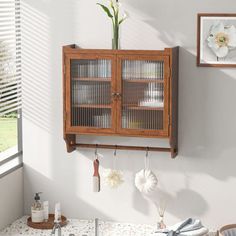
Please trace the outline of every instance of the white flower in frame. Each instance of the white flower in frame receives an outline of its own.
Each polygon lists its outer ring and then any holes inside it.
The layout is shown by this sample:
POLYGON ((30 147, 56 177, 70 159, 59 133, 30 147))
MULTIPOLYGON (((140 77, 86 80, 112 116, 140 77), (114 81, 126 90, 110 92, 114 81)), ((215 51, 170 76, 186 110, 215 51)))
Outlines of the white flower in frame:
POLYGON ((223 23, 219 21, 212 25, 208 35, 207 40, 208 45, 218 58, 222 58, 227 56, 229 52, 229 50, 236 48, 236 29, 234 25, 229 26, 225 26, 223 23))

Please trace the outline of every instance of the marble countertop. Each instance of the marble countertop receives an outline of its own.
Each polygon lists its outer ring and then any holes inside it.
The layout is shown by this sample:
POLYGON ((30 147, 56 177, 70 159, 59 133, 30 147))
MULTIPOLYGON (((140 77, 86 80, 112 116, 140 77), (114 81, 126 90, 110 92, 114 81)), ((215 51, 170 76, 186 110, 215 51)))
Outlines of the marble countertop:
MULTIPOLYGON (((121 223, 105 221, 99 221, 99 236, 150 236, 155 230, 156 226, 154 225, 137 224, 121 223)), ((26 223, 28 216, 24 216, 16 221, 0 232, 0 236, 30 236, 28 235, 36 236, 34 235, 41 236, 51 236, 51 230, 41 230, 35 229, 28 227, 26 223)), ((62 236, 68 236, 73 233, 75 236, 95 236, 95 225, 94 220, 85 220, 69 219, 67 225, 62 228, 62 236)), ((209 235, 214 236, 214 233, 210 233, 209 235)))
MULTIPOLYGON (((119 223, 106 221, 99 221, 99 236, 143 236, 150 235, 155 230, 155 226, 150 225, 138 224, 119 223)), ((35 229, 28 227, 26 223, 28 216, 24 216, 16 221, 0 232, 0 236, 27 236, 31 235, 44 236, 50 236, 52 230, 41 230, 35 229)), ((68 236, 73 233, 76 236, 95 236, 95 225, 94 220, 83 220, 69 219, 68 224, 64 227, 62 227, 62 236, 68 236)))

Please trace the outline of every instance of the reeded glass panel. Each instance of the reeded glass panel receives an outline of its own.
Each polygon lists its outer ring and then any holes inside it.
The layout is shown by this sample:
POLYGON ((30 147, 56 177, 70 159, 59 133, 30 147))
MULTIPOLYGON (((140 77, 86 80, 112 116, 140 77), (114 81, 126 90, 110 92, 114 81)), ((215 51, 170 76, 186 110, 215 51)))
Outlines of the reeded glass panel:
POLYGON ((122 108, 122 128, 139 129, 158 130, 163 129, 163 121, 164 99, 164 61, 137 60, 124 60, 122 63, 122 87, 123 91, 122 108))
POLYGON ((72 103, 71 114, 71 122, 72 126, 79 126, 101 128, 111 128, 111 61, 103 59, 95 60, 88 60, 83 59, 79 60, 71 60, 71 99, 72 103))
POLYGON ((164 62, 162 61, 142 60, 123 60, 122 65, 122 75, 123 79, 134 80, 138 79, 139 80, 145 79, 146 80, 163 80, 164 78, 164 62))

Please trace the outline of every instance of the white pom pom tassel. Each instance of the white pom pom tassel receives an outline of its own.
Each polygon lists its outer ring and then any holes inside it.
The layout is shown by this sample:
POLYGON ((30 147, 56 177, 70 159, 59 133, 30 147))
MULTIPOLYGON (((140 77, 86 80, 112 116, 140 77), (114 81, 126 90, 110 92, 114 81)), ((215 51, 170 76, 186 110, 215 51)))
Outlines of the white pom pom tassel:
POLYGON ((144 194, 149 194, 154 191, 156 190, 158 182, 156 175, 150 170, 148 169, 142 169, 142 170, 138 172, 135 176, 135 185, 140 192, 144 194))

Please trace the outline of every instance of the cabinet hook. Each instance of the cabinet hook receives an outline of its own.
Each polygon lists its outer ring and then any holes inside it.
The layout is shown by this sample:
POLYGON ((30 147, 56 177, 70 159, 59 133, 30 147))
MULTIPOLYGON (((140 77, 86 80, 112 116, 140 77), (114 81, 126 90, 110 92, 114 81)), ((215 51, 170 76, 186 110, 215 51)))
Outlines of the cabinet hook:
POLYGON ((148 154, 149 150, 149 147, 146 147, 146 151, 145 160, 145 170, 148 169, 149 169, 149 161, 148 156, 149 152, 148 154))
POLYGON ((146 157, 148 157, 149 147, 147 145, 146 150, 146 157))
POLYGON ((115 145, 114 153, 114 157, 116 157, 117 153, 117 145, 115 145))
POLYGON ((98 159, 98 154, 97 150, 98 148, 98 144, 96 144, 95 149, 95 159, 98 159))

